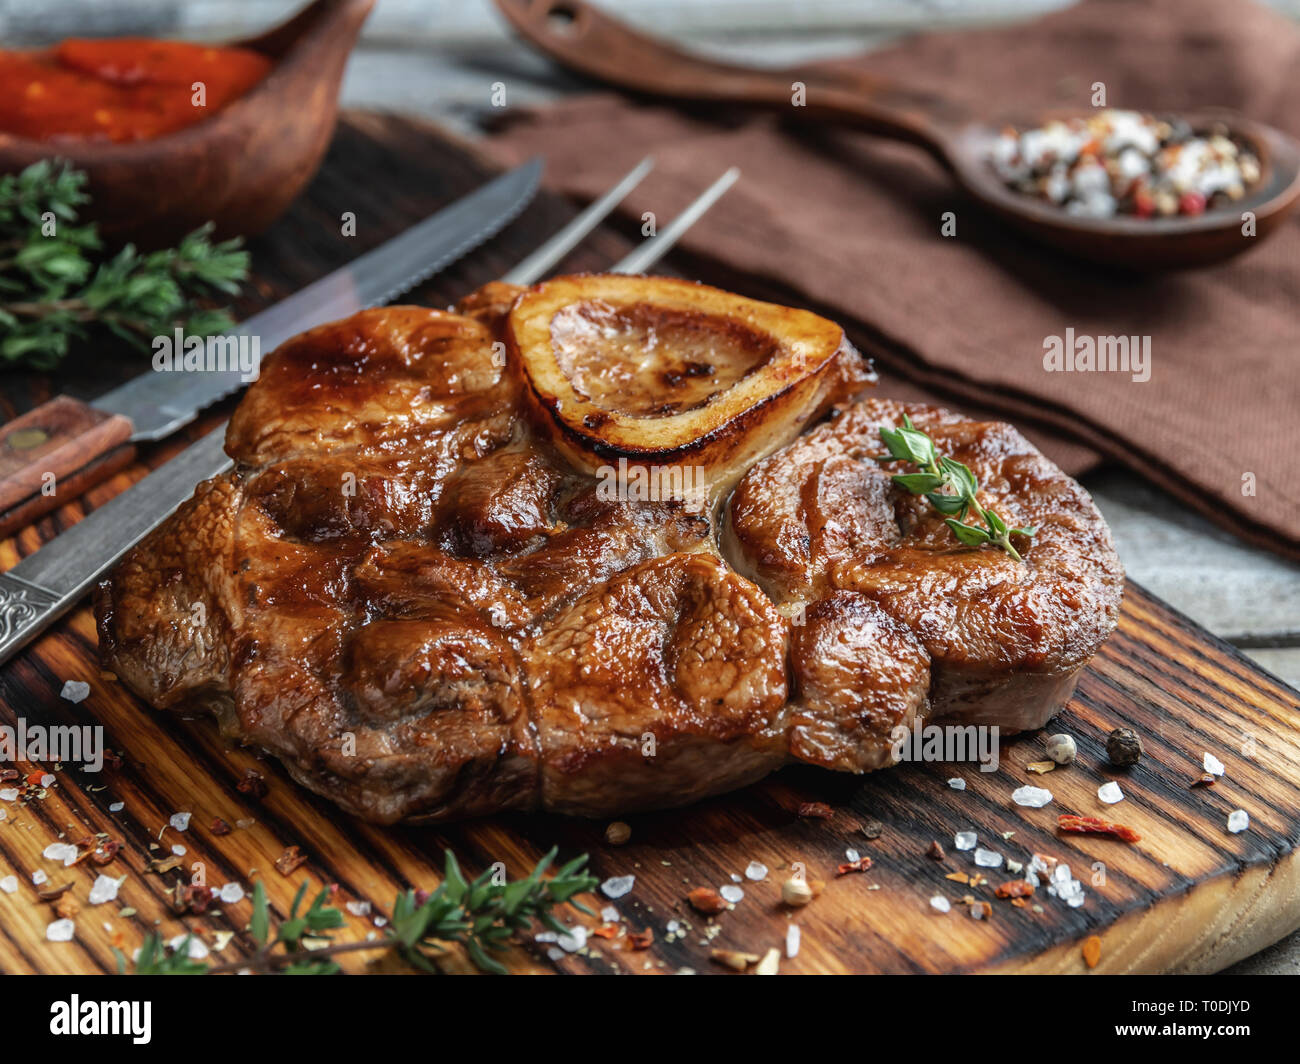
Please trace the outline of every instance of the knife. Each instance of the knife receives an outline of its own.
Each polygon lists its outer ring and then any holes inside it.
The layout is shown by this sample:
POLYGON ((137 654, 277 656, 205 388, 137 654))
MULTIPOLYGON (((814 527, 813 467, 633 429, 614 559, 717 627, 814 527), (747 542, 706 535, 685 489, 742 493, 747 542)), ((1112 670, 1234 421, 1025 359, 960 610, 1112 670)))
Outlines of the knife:
MULTIPOLYGON (((489 183, 330 274, 249 319, 225 335, 215 355, 227 368, 145 373, 87 404, 62 394, 0 428, 0 539, 107 478, 132 460, 134 442, 160 440, 194 419, 204 408, 244 387, 255 375, 260 356, 305 329, 390 300, 434 274, 497 233, 523 210, 538 189, 543 163, 535 158, 489 183)), ((4 602, 0 598, 0 638, 4 632, 4 602)))

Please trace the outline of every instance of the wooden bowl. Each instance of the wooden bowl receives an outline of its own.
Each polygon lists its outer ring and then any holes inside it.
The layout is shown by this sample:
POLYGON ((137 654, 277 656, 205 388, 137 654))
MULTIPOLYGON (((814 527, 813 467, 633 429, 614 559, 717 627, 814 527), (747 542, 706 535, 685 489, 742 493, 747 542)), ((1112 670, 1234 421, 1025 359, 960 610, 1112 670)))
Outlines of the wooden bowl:
POLYGON ((144 247, 166 246, 211 219, 219 237, 260 234, 280 215, 315 174, 331 139, 337 121, 338 89, 345 63, 374 0, 317 0, 289 21, 257 37, 229 43, 263 53, 276 62, 267 77, 215 115, 185 129, 154 139, 122 143, 43 142, 0 132, 0 172, 15 172, 41 159, 55 156, 88 173, 92 200, 84 210, 85 217, 95 219, 111 244, 131 240, 144 247))

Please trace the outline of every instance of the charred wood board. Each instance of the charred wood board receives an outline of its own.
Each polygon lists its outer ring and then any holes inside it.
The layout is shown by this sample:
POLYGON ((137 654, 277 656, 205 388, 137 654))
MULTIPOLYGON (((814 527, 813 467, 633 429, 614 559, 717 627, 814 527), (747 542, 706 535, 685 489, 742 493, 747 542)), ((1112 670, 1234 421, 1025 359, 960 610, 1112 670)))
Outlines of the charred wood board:
MULTIPOLYGON (((0 876, 16 875, 18 891, 0 894, 0 972, 115 971, 114 947, 130 953, 155 926, 169 938, 192 928, 208 941, 232 933, 215 960, 230 961, 251 950, 248 899, 194 915, 177 915, 170 902, 178 882, 264 884, 276 914, 284 915, 300 883, 337 885, 337 903, 370 902, 372 916, 349 914, 342 939, 363 938, 403 888, 436 886, 447 847, 473 873, 500 861, 512 876, 524 873, 555 843, 564 857, 585 851, 600 878, 634 874, 635 888, 620 900, 588 899, 596 909, 613 904, 627 932, 653 931, 650 948, 633 949, 625 932, 550 959, 546 943, 523 942, 502 956, 515 971, 624 972, 724 971, 709 956, 714 948, 758 954, 784 946, 791 923, 801 931, 798 955, 780 960, 783 972, 1082 972, 1082 942, 1100 937, 1098 972, 1214 971, 1258 950, 1300 925, 1300 695, 1138 587, 1129 586, 1118 630, 1083 676, 1076 695, 1049 727, 1077 738, 1079 762, 1040 776, 1025 767, 1044 758, 1042 735, 1002 740, 998 771, 984 774, 973 764, 916 763, 859 779, 798 767, 760 784, 689 808, 629 818, 632 840, 617 848, 604 841, 605 824, 547 816, 510 816, 425 829, 381 828, 355 821, 292 783, 274 762, 228 746, 209 722, 155 712, 98 669, 91 611, 81 607, 0 671, 0 725, 100 726, 121 763, 97 773, 49 761, 15 766, 34 783, 0 806, 0 876), (952 838, 975 831, 981 846, 1023 863, 1036 851, 1069 865, 1087 895, 1076 909, 1040 889, 1019 908, 993 891, 1013 876, 1006 867, 980 870, 952 838), (74 842, 100 833, 123 844, 111 863, 67 868, 41 855, 52 842, 74 842), (39 870, 79 905, 73 942, 45 940, 56 913, 31 880, 39 870), (1136 829, 1140 843, 1056 832, 1058 814, 1101 815, 1136 829), (730 884, 740 874, 745 898, 712 919, 697 914, 685 901, 690 889, 730 884), (1131 727, 1143 737, 1147 754, 1132 770, 1109 769, 1103 742, 1114 727, 1131 727), (792 910, 780 903, 781 884, 797 867, 824 886, 810 905, 792 910), (99 873, 125 878, 115 902, 90 906, 88 888, 99 873), (1045 809, 1017 808, 1010 793, 1025 784, 1047 787, 1056 797, 1045 809), (1212 786, 1192 787, 1209 750, 1227 769, 1212 786), (873 860, 868 871, 836 876, 850 848, 873 860), (1096 788, 1114 778, 1126 796, 1114 807, 1099 802, 1096 788), (88 682, 91 694, 78 704, 59 697, 66 680, 88 682), (286 875, 274 863, 292 845, 308 859, 286 875), (261 773, 268 787, 261 798, 238 788, 248 772, 261 773), (989 919, 971 919, 966 896, 992 905, 989 919), (173 869, 149 871, 176 846, 186 850, 173 869), (1229 834, 1228 813, 1246 810, 1250 828, 1229 834), (828 819, 799 815, 811 801, 830 807, 828 819), (187 832, 166 825, 180 810, 193 813, 187 832), (762 882, 742 878, 752 861, 768 867, 762 882), (988 880, 974 887, 946 876, 975 874, 988 880), (929 905, 936 894, 951 901, 947 914, 929 905), (228 835, 212 831, 215 817, 234 828, 228 835), (934 841, 946 852, 942 861, 927 855, 934 841)), ((323 170, 288 215, 253 246, 257 287, 240 310, 250 312, 357 255, 479 182, 490 169, 473 149, 423 125, 388 117, 350 115, 342 124, 323 170), (342 236, 342 215, 356 213, 357 236, 342 236)), ((499 238, 409 297, 440 306, 499 274, 571 216, 572 206, 546 194, 499 238)), ((229 403, 90 492, 0 544, 0 569, 6 569, 229 413, 229 403)), ((90 398, 136 367, 86 354, 55 375, 9 374, 0 386, 8 418, 62 391, 90 398)), ((596 270, 623 252, 634 229, 600 231, 566 267, 596 270)), ((377 963, 358 952, 341 958, 347 971, 362 971, 377 963)), ((466 956, 453 948, 441 963, 448 970, 470 970, 466 956)), ((593 928, 601 921, 568 910, 566 920, 593 928)))

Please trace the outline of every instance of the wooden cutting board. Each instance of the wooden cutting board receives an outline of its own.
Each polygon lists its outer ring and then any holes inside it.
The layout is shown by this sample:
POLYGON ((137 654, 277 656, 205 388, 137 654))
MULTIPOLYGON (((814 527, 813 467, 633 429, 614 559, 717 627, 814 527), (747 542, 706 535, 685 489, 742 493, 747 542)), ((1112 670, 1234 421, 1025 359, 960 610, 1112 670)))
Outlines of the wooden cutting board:
MULTIPOLYGON (((355 821, 293 784, 272 762, 226 746, 210 723, 153 712, 97 668, 93 618, 82 607, 0 671, 0 724, 102 725, 123 764, 96 775, 52 764, 19 766, 52 774, 55 782, 22 802, 0 802, 0 875, 17 874, 18 892, 0 895, 0 971, 92 973, 114 970, 113 944, 131 950, 148 930, 234 933, 219 959, 234 960, 248 947, 246 899, 200 918, 175 916, 168 902, 174 884, 201 872, 208 884, 264 882, 276 912, 283 915, 301 881, 339 884, 339 901, 368 901, 382 915, 401 888, 435 886, 445 847, 474 873, 497 861, 520 875, 556 842, 565 856, 585 852, 601 878, 635 874, 634 890, 614 903, 631 931, 654 930, 653 947, 632 951, 625 937, 602 939, 552 962, 545 944, 520 944, 503 957, 515 971, 628 972, 720 971, 709 950, 724 947, 759 954, 784 943, 791 922, 801 927, 801 949, 780 965, 786 972, 1080 972, 1082 940, 1101 936, 1100 972, 1214 971, 1258 950, 1300 925, 1300 696, 1140 588, 1130 585, 1118 630, 1085 673, 1075 697, 1050 727, 1077 737, 1078 764, 1037 777, 1024 767, 1044 757, 1041 734, 1003 742, 999 771, 983 775, 972 765, 917 764, 858 779, 801 767, 785 771, 757 786, 685 809, 631 818, 632 840, 619 848, 604 843, 604 824, 548 816, 495 818, 434 829, 381 829, 355 821), (944 877, 975 872, 971 853, 954 851, 954 833, 977 832, 980 845, 1023 863, 1036 851, 1068 863, 1086 891, 1086 903, 1074 910, 1041 890, 1023 909, 995 897, 992 889, 1012 876, 1006 869, 984 870, 990 882, 974 888, 944 877), (686 906, 688 890, 732 883, 754 861, 770 869, 732 909, 708 921, 686 906), (46 846, 100 832, 124 843, 110 866, 65 868, 41 856, 46 846), (55 917, 30 881, 40 869, 81 905, 73 942, 47 943, 44 929, 55 917), (1110 817, 1139 831, 1140 844, 1055 833, 1057 815, 1065 812, 1110 817), (1123 773, 1105 768, 1104 736, 1119 725, 1137 730, 1148 751, 1140 766, 1123 773), (805 909, 783 908, 779 885, 796 864, 826 887, 805 909), (87 891, 97 872, 125 877, 116 903, 89 906, 87 891), (1042 810, 1015 807, 1010 792, 1027 783, 1049 788, 1056 799, 1042 810), (1214 786, 1190 788, 1207 750, 1223 761, 1227 772, 1214 786), (160 875, 144 871, 147 861, 183 845, 182 866, 160 875), (250 768, 265 775, 270 792, 258 800, 235 788, 250 768), (835 876, 848 848, 874 859, 868 872, 835 876), (273 864, 288 846, 298 846, 309 862, 285 877, 273 864), (89 682, 90 696, 76 705, 59 697, 65 680, 89 682), (1127 797, 1116 806, 1101 805, 1095 790, 1114 778, 1127 797), (1247 832, 1228 834, 1226 816, 1239 807, 1251 816, 1247 832), (992 903, 990 919, 972 919, 963 897, 992 903), (830 806, 828 820, 798 815, 808 801, 830 806), (193 813, 188 832, 165 826, 179 810, 193 813), (218 837, 208 827, 217 816, 240 828, 218 837), (946 915, 930 908, 936 894, 953 903, 946 915), (933 840, 946 851, 942 862, 926 855, 933 840), (874 840, 862 830, 874 820, 881 826, 874 840)), ((249 312, 348 260, 478 182, 487 169, 470 148, 428 128, 395 118, 348 116, 323 169, 291 213, 254 247, 259 290, 241 309, 249 312), (356 213, 357 236, 339 234, 345 211, 356 213)), ((566 203, 546 195, 500 238, 413 295, 412 301, 442 305, 503 271, 572 214, 566 203)), ((63 389, 90 397, 139 366, 86 354, 55 377, 35 374, 0 377, 8 417, 63 389)), ((79 502, 0 544, 0 569, 6 569, 84 514, 79 502)), ((100 504, 228 412, 228 406, 90 494, 88 504, 100 504)), ((630 243, 615 229, 605 229, 566 265, 599 269, 630 243)), ((369 918, 349 914, 343 938, 361 938, 373 928, 369 918)), ((444 967, 467 971, 465 956, 452 950, 444 967)), ((344 967, 364 970, 364 955, 352 954, 344 967)))

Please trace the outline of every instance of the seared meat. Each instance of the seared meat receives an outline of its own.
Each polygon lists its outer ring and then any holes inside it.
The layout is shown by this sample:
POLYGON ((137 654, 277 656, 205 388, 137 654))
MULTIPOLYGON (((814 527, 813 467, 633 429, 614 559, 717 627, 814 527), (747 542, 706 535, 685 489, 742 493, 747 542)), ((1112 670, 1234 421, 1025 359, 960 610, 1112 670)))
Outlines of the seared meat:
MULTIPOLYGON (((869 398, 754 467, 733 493, 725 535, 728 558, 790 613, 807 610, 810 617, 829 602, 844 610, 846 597, 898 623, 923 646, 930 665, 916 680, 929 686, 930 718, 950 716, 1015 731, 1040 727, 1071 693, 1078 674, 1116 624, 1124 577, 1106 525, 1086 492, 1007 424, 973 422, 939 409, 869 398), (981 485, 980 505, 993 507, 1013 527, 1038 527, 1021 563, 1000 550, 963 548, 929 503, 892 485, 891 470, 874 459, 883 451, 878 429, 900 425, 905 414, 935 441, 939 451, 969 466, 981 485)), ((816 652, 794 660, 796 678, 825 668, 816 652)), ((795 695, 815 710, 825 698, 803 681, 795 695)), ((864 668, 873 661, 864 647, 864 668)))
POLYGON ((906 408, 946 451, 968 463, 1005 517, 1040 527, 1022 566, 996 551, 964 549, 875 462, 877 426, 899 422, 905 407, 877 400, 846 407, 826 425, 794 436, 872 381, 860 359, 830 322, 682 283, 639 278, 571 278, 527 293, 491 284, 450 313, 407 307, 368 311, 299 336, 273 353, 232 420, 226 442, 237 468, 207 483, 167 522, 129 554, 101 587, 97 611, 104 664, 155 707, 210 710, 228 735, 276 754, 297 780, 367 819, 427 821, 517 808, 597 815, 683 803, 750 783, 793 759, 855 772, 891 764, 891 731, 930 711, 1031 727, 1065 697, 1075 674, 1112 627, 1122 579, 1105 528, 1086 495, 1005 425, 978 425, 932 409, 906 408), (518 346, 559 291, 556 364, 577 367, 581 418, 532 376, 543 360, 518 346), (635 458, 638 422, 648 443, 638 461, 697 475, 704 496, 635 492, 608 464, 635 458), (650 401, 655 380, 665 381, 665 409, 650 401))

